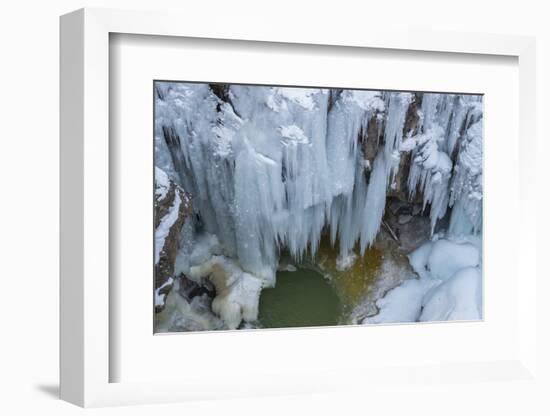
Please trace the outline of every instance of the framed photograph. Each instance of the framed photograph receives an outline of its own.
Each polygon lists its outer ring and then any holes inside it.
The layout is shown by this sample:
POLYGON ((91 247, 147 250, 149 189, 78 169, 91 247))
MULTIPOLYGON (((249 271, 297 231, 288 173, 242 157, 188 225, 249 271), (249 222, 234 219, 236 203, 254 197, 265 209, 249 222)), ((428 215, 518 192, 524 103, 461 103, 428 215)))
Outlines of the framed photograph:
POLYGON ((482 320, 483 98, 482 94, 385 91, 339 88, 322 88, 171 81, 154 81, 155 165, 155 289, 155 332, 313 327, 342 325, 465 320, 482 320))
POLYGON ((533 186, 528 179, 534 168, 534 39, 514 36, 410 32, 399 29, 353 29, 328 35, 323 31, 278 30, 276 25, 256 26, 243 20, 243 35, 234 34, 226 23, 207 27, 173 14, 85 9, 61 17, 61 398, 82 406, 149 403, 212 398, 375 388, 381 380, 417 383, 460 380, 470 382, 534 379, 535 371, 536 323, 534 247, 533 186))

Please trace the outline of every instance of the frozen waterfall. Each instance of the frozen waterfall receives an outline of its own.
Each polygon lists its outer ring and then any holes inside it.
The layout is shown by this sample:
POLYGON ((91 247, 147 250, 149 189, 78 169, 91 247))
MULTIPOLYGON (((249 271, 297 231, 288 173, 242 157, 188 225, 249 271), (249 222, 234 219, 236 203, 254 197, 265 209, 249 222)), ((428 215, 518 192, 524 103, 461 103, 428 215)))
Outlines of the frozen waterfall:
POLYGON ((406 197, 411 198, 421 197, 431 219, 433 232, 441 218, 450 217, 449 231, 460 234, 480 231, 482 211, 482 96, 470 95, 247 86, 237 85, 156 82, 155 164, 192 195, 197 228, 217 236, 225 256, 236 260, 242 269, 262 280, 264 287, 273 285, 280 251, 285 248, 297 260, 308 254, 316 254, 323 231, 329 233, 333 244, 338 243, 340 254, 345 257, 358 243, 362 254, 373 243, 379 231, 385 208, 387 192, 398 189, 396 177, 400 174, 406 175, 406 197))

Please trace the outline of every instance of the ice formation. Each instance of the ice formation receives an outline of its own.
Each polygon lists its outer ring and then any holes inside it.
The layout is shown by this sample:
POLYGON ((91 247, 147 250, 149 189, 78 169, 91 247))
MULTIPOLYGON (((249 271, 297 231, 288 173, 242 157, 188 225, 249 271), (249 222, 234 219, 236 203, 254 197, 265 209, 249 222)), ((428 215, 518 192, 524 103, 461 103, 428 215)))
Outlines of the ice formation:
POLYGON ((409 190, 413 196, 418 190, 423 191, 424 205, 430 204, 430 214, 433 230, 438 220, 446 214, 449 207, 453 207, 451 229, 460 235, 478 231, 481 224, 482 164, 481 154, 482 146, 482 105, 480 97, 448 94, 424 94, 421 109, 420 128, 422 132, 412 139, 416 142, 412 152, 413 161, 408 179, 409 190), (452 159, 458 159, 453 166, 452 159))
POLYGON ((476 267, 467 267, 461 269, 448 279, 426 294, 423 301, 423 308, 419 320, 424 321, 459 320, 479 320, 482 316, 481 270, 476 267))
POLYGON ((297 262, 307 254, 315 254, 323 232, 328 232, 333 244, 338 242, 341 259, 349 259, 355 245, 359 242, 360 254, 373 244, 380 228, 389 189, 395 189, 397 174, 407 174, 407 195, 412 199, 420 195, 431 219, 433 233, 440 219, 450 215, 450 231, 457 235, 479 232, 481 227, 482 205, 482 102, 480 96, 470 95, 314 89, 156 82, 155 164, 193 196, 193 207, 196 214, 195 229, 216 236, 220 243, 219 257, 207 259, 193 271, 199 274, 218 273, 216 287, 223 287, 224 295, 218 295, 213 307, 233 325, 240 319, 252 319, 257 312, 251 304, 236 301, 235 291, 245 292, 253 300, 262 287, 274 286, 280 251, 285 248, 297 262), (409 156, 410 164, 400 163, 409 156), (367 146, 376 150, 368 155, 367 146))

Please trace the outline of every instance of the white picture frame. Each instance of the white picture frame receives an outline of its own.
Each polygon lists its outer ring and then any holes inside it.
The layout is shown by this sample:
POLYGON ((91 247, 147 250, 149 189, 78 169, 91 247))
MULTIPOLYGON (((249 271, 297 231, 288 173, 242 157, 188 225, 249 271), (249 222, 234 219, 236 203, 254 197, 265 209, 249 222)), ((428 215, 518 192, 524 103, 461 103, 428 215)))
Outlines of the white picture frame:
POLYGON ((201 398, 250 396, 274 393, 322 392, 340 388, 343 377, 358 388, 382 380, 432 380, 436 377, 475 382, 486 378, 520 380, 536 377, 536 283, 535 254, 536 229, 534 183, 529 180, 535 170, 535 42, 533 38, 503 35, 409 31, 389 26, 384 29, 350 27, 345 31, 330 33, 319 27, 304 32, 298 27, 288 27, 282 32, 277 25, 243 19, 236 34, 235 23, 222 20, 206 26, 199 19, 186 19, 175 13, 126 11, 100 9, 83 9, 61 17, 61 267, 60 350, 61 398, 81 406, 98 406, 181 401, 201 398), (371 48, 461 54, 503 55, 517 58, 519 63, 519 115, 520 215, 515 219, 520 225, 517 247, 522 274, 517 293, 518 353, 505 360, 464 363, 442 363, 438 366, 418 364, 414 372, 382 367, 368 370, 330 369, 329 381, 319 382, 318 373, 295 374, 289 369, 281 369, 281 373, 262 380, 240 381, 221 389, 205 391, 205 380, 190 379, 179 382, 111 382, 110 365, 117 358, 110 349, 110 285, 109 228, 109 172, 112 161, 109 157, 109 36, 113 33, 248 41, 277 42, 283 44, 330 45, 337 47, 371 48))

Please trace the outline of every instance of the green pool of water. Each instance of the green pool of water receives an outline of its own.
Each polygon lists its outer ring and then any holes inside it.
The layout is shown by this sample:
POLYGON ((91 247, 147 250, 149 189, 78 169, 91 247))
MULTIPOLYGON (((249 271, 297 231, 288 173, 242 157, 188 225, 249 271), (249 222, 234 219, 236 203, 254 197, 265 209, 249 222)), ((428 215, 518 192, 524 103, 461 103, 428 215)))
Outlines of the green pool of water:
POLYGON ((306 269, 298 269, 294 272, 283 271, 277 273, 276 287, 262 290, 259 307, 259 320, 262 327, 267 328, 322 326, 337 325, 341 316, 342 310, 341 302, 330 283, 320 274, 312 270, 306 269))

